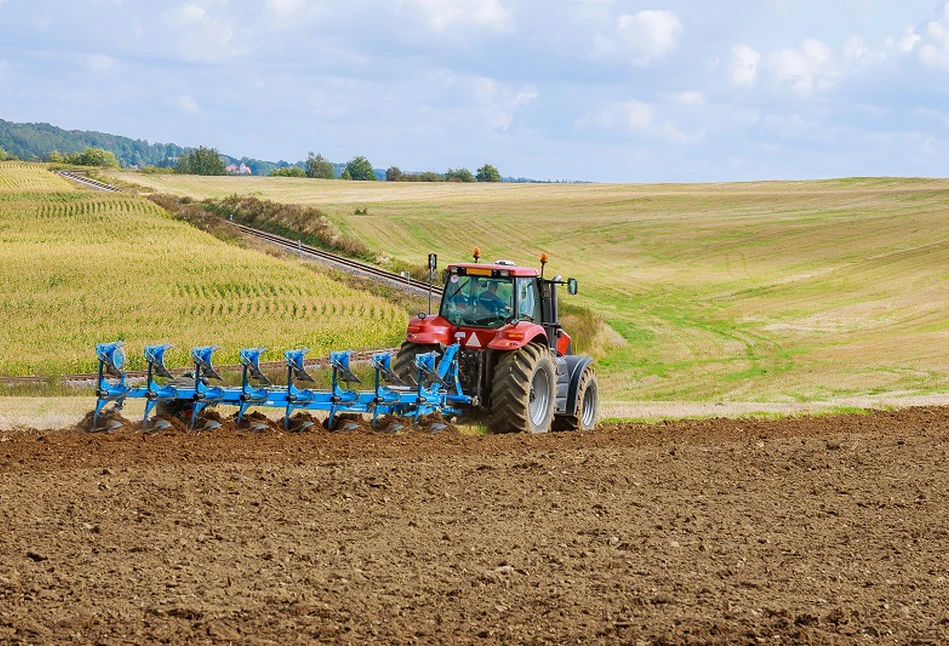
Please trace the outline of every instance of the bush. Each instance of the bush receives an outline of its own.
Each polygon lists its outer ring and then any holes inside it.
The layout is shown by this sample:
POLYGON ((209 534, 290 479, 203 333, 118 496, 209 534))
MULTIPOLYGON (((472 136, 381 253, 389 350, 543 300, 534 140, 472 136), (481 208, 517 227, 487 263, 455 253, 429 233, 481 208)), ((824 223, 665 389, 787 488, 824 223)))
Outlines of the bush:
POLYGON ((221 200, 208 200, 204 202, 208 209, 224 217, 233 216, 234 220, 250 226, 289 237, 302 237, 305 243, 339 252, 345 255, 372 260, 376 258, 361 241, 345 237, 337 233, 328 219, 322 211, 315 207, 292 204, 283 204, 251 197, 233 195, 221 200))
POLYGON ((448 169, 445 175, 445 181, 452 182, 474 182, 475 178, 467 168, 463 168, 456 170, 448 169))
POLYGON ((268 176, 277 177, 296 177, 298 178, 307 177, 307 173, 302 169, 296 166, 288 166, 283 168, 277 169, 271 172, 268 176))

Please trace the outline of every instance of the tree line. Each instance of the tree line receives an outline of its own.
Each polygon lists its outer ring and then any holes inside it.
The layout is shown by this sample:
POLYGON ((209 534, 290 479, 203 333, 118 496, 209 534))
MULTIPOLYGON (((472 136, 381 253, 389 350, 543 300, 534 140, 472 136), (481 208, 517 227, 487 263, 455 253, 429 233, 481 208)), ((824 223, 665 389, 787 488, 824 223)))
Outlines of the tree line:
POLYGON ((465 168, 449 169, 444 172, 404 172, 396 165, 384 170, 374 168, 366 157, 358 156, 344 163, 332 161, 320 154, 310 153, 306 160, 293 163, 282 160, 274 162, 246 157, 237 158, 224 154, 212 147, 187 148, 172 144, 157 143, 94 131, 64 130, 46 123, 15 123, 0 119, 0 158, 18 159, 78 165, 135 168, 150 172, 177 172, 191 174, 224 175, 229 164, 244 165, 254 174, 368 181, 377 180, 431 182, 483 182, 502 181, 496 166, 487 163, 473 173, 465 168))
MULTIPOLYGON (((360 181, 374 181, 380 178, 370 161, 364 156, 355 157, 344 165, 341 172, 336 172, 337 165, 322 155, 311 151, 302 166, 288 166, 271 171, 270 176, 299 177, 351 180, 360 181)), ((385 181, 420 182, 498 182, 502 179, 497 168, 490 164, 485 164, 473 174, 467 168, 449 169, 444 173, 429 171, 418 173, 406 173, 396 166, 390 166, 385 172, 384 177, 385 181)))

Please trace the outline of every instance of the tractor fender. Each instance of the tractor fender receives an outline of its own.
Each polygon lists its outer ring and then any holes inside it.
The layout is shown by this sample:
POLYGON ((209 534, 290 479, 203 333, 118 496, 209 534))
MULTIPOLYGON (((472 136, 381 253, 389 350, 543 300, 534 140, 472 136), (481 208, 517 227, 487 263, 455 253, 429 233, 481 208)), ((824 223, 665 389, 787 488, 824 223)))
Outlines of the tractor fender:
POLYGON ((568 381, 567 395, 565 405, 565 414, 573 416, 576 412, 578 391, 581 378, 586 368, 593 363, 592 357, 581 355, 568 355, 563 358, 566 362, 568 381))
POLYGON ((417 316, 410 321, 407 328, 406 340, 412 343, 422 345, 438 345, 446 346, 453 343, 451 332, 452 327, 449 321, 439 316, 426 316, 425 317, 417 316))
POLYGON ((540 325, 523 321, 512 324, 508 324, 498 329, 494 337, 487 345, 488 349, 506 351, 518 349, 532 342, 538 342, 547 345, 547 339, 545 329, 540 325))

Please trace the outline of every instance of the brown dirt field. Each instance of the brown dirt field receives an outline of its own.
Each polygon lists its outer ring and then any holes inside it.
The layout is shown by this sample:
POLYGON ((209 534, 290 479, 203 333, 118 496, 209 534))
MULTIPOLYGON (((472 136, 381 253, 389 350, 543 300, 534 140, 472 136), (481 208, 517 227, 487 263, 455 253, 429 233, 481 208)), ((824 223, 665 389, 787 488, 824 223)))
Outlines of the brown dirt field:
POLYGON ((770 420, 715 420, 608 426, 587 433, 479 437, 454 433, 330 433, 320 428, 301 433, 234 431, 88 434, 75 431, 0 431, 0 643, 145 643, 149 642, 248 643, 332 642, 945 643, 949 638, 949 409, 932 407, 861 415, 770 420))

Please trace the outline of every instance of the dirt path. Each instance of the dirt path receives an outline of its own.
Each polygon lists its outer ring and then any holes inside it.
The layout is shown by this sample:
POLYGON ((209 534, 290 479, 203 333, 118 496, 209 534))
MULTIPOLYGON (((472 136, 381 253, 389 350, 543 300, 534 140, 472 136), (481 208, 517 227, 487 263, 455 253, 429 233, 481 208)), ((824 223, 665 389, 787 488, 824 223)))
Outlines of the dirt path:
POLYGON ((0 432, 0 642, 140 643, 145 641, 274 643, 327 641, 460 642, 833 643, 944 643, 949 637, 949 461, 949 408, 914 408, 868 415, 758 421, 715 420, 605 427, 589 433, 496 437, 303 433, 189 433, 88 435, 66 432, 0 432))

